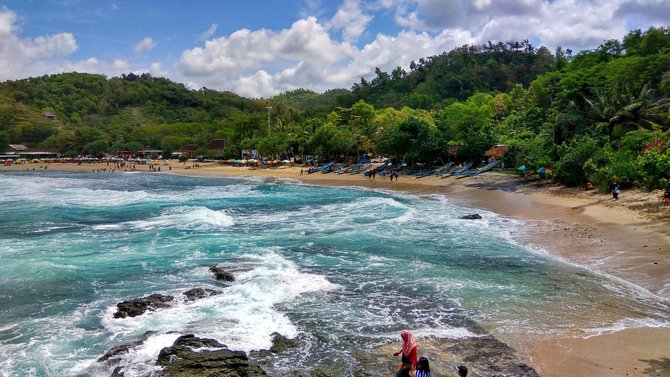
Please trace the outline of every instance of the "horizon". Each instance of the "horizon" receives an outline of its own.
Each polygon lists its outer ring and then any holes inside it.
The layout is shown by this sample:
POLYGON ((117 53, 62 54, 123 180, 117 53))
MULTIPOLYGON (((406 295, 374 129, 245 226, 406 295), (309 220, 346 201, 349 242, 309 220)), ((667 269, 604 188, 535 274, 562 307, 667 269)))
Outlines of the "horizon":
POLYGON ((543 45, 553 52, 558 46, 575 51, 590 50, 611 39, 621 40, 631 30, 670 25, 670 18, 664 10, 670 8, 670 0, 630 0, 578 2, 539 0, 477 0, 470 2, 430 0, 349 0, 337 1, 299 0, 278 4, 267 0, 240 3, 231 1, 213 3, 197 2, 187 5, 175 0, 164 2, 157 9, 152 2, 67 0, 33 1, 8 0, 0 4, 0 60, 5 68, 0 71, 0 81, 15 80, 51 74, 71 72, 103 74, 108 77, 118 77, 125 73, 148 73, 156 77, 164 77, 193 89, 206 88, 231 92, 247 98, 267 98, 294 89, 307 89, 319 93, 338 88, 349 89, 362 78, 372 78, 376 67, 388 73, 398 66, 407 69, 411 61, 438 55, 466 44, 480 45, 485 43, 528 40, 536 49, 543 45))

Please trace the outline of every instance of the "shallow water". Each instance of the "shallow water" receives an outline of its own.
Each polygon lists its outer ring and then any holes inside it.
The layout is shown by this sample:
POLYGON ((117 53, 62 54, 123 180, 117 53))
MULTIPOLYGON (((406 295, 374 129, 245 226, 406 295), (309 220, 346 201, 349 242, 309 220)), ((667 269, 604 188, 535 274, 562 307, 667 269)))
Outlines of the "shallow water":
POLYGON ((160 174, 39 172, 33 173, 0 174, 3 191, 0 202, 0 376, 69 376, 81 373, 109 375, 111 369, 94 361, 114 345, 139 339, 146 331, 158 331, 142 346, 125 356, 126 376, 145 375, 156 369, 152 364, 161 348, 169 345, 182 333, 214 338, 234 349, 247 351, 269 348, 273 331, 291 337, 299 336, 303 345, 299 352, 273 360, 272 373, 281 374, 293 369, 318 367, 350 373, 357 366, 353 355, 384 343, 398 341, 398 330, 409 327, 419 337, 460 337, 490 331, 497 333, 549 333, 570 330, 597 331, 606 328, 646 325, 670 327, 669 303, 631 285, 560 262, 516 243, 508 236, 524 224, 478 209, 484 220, 462 221, 457 217, 476 210, 459 206, 442 196, 418 196, 366 190, 307 186, 297 182, 255 179, 199 178, 160 174), (156 292, 175 295, 194 287, 218 289, 225 293, 189 303, 180 298, 175 306, 133 318, 112 319, 118 302, 156 292), (215 281, 207 268, 215 264, 235 273, 236 283, 228 285, 215 281))

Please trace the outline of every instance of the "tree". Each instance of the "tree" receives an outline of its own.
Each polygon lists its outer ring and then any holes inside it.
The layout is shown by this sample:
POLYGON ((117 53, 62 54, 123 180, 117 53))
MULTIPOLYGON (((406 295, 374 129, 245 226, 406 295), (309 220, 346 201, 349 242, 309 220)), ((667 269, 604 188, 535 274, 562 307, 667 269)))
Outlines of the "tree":
POLYGON ((109 143, 105 140, 100 139, 102 140, 97 140, 93 142, 92 142, 85 146, 83 152, 89 154, 99 156, 106 152, 108 152, 110 149, 109 143))

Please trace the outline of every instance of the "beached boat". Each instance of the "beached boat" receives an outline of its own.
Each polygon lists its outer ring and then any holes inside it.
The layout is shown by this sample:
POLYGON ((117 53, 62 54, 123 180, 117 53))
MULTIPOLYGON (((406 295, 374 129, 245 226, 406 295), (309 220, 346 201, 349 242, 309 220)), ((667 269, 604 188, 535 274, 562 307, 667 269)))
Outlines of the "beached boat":
POLYGON ((448 176, 458 176, 464 174, 473 164, 473 162, 468 162, 463 166, 455 170, 450 174, 448 174, 442 177, 442 178, 446 178, 448 176))

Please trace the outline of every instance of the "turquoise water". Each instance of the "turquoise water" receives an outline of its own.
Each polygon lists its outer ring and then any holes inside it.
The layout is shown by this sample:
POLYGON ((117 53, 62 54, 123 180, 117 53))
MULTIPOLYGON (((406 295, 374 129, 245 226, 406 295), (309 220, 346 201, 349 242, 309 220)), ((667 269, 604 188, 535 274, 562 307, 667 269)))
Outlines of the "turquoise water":
POLYGON ((109 173, 27 172, 0 174, 2 188, 0 228, 0 376, 38 376, 109 375, 112 369, 94 361, 113 346, 139 339, 146 331, 157 331, 142 346, 125 355, 126 377, 151 374, 157 353, 183 333, 215 338, 232 348, 248 351, 270 347, 272 332, 302 339, 300 351, 273 359, 271 372, 278 375, 301 366, 352 371, 356 366, 353 354, 390 342, 398 342, 398 330, 409 327, 419 337, 462 337, 489 331, 496 333, 547 333, 578 329, 588 332, 627 326, 670 326, 668 303, 633 286, 549 258, 515 243, 508 234, 523 227, 523 223, 480 210, 483 221, 458 220, 458 216, 476 211, 461 207, 442 196, 418 196, 366 190, 307 186, 298 182, 252 179, 182 177, 161 174, 109 173), (197 287, 219 289, 225 293, 193 302, 178 301, 173 307, 126 319, 113 319, 117 302, 153 293, 180 295, 185 290, 197 287), (208 268, 216 264, 234 273, 237 282, 228 285, 215 281, 208 268))

